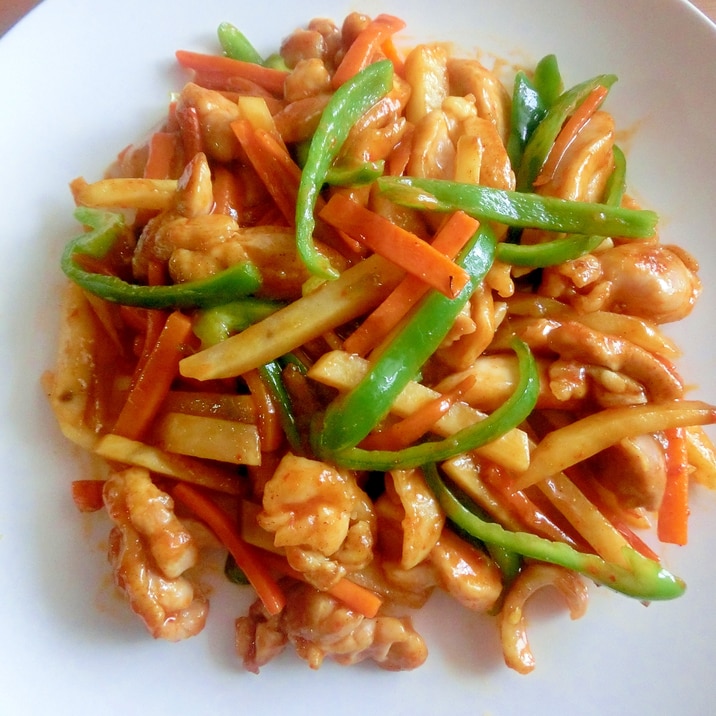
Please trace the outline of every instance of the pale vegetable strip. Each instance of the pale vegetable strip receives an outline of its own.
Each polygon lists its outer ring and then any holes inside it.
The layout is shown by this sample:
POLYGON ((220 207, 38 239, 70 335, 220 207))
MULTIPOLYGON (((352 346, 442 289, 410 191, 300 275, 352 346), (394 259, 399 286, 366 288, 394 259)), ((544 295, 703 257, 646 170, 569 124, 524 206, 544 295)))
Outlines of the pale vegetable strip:
POLYGON ((157 439, 160 445, 169 452, 200 458, 236 464, 257 465, 261 464, 261 446, 258 429, 256 425, 212 417, 191 415, 175 412, 169 412, 160 419, 157 426, 157 439))
POLYGON ((686 427, 686 445, 689 462, 694 469, 692 476, 695 481, 711 489, 716 489, 716 451, 709 437, 701 427, 697 426, 686 427))
MULTIPOLYGON (((340 351, 333 351, 321 357, 311 368, 308 374, 310 378, 344 391, 351 389, 367 374, 369 363, 365 359, 340 351)), ((513 429, 493 442, 479 448, 474 452, 512 470, 521 471, 525 469, 529 462, 528 440, 526 434, 518 429, 513 429)), ((408 417, 425 405, 439 397, 439 393, 417 382, 409 382, 391 406, 391 412, 400 417, 408 417)), ((433 429, 438 435, 449 436, 479 420, 485 419, 486 415, 459 401, 453 405, 448 412, 434 424, 433 429)))
POLYGON ((256 549, 241 538, 236 523, 213 500, 189 485, 180 483, 176 485, 172 491, 173 497, 185 503, 198 517, 204 521, 220 541, 224 544, 255 589, 267 612, 272 615, 280 614, 286 604, 285 595, 256 549))
POLYGON ((114 179, 102 179, 90 184, 80 179, 73 181, 71 187, 75 201, 78 206, 101 207, 106 209, 117 208, 126 208, 160 210, 169 209, 174 199, 178 184, 176 180, 166 179, 134 178, 116 178, 114 179))
POLYGON ((183 359, 180 363, 180 371, 183 376, 200 380, 238 376, 273 360, 374 308, 388 295, 403 277, 402 271, 379 256, 374 255, 343 272, 338 279, 327 282, 313 292, 297 300, 256 324, 216 345, 183 359))
POLYGON ((94 379, 93 345, 97 339, 92 309, 83 291, 76 284, 69 284, 63 299, 56 363, 54 372, 43 375, 43 383, 62 433, 70 440, 85 449, 91 450, 97 440, 97 436, 85 422, 88 399, 88 391, 94 379))
POLYGON ((569 467, 594 455, 624 438, 648 434, 674 427, 709 424, 716 421, 716 410, 711 406, 700 401, 673 401, 669 403, 638 405, 606 409, 588 416, 548 434, 533 451, 530 466, 516 481, 515 489, 522 489, 538 483, 544 478, 558 474, 569 467))
POLYGON ((243 493, 243 489, 235 473, 228 465, 226 469, 193 458, 168 452, 151 445, 108 433, 97 441, 93 453, 110 461, 146 468, 155 473, 191 483, 226 494, 239 495, 243 493))
POLYGON ((623 551, 629 546, 624 538, 604 516, 576 487, 562 472, 540 482, 537 486, 547 498, 591 546, 599 556, 605 560, 629 568, 623 551))

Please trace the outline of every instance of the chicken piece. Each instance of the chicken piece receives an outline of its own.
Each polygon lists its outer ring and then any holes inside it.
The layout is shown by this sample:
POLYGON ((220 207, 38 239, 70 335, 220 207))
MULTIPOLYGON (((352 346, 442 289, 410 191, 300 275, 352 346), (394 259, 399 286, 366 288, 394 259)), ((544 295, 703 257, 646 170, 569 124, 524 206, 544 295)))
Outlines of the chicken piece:
POLYGON ((682 249, 651 242, 631 242, 618 245, 601 252, 545 269, 539 291, 541 295, 557 298, 582 311, 609 311, 631 315, 659 324, 681 320, 691 312, 702 290, 702 285, 698 275, 698 265, 695 259, 682 249))
POLYGON ((103 494, 104 504, 114 524, 110 534, 109 559, 114 571, 115 584, 127 595, 131 609, 140 616, 153 637, 176 641, 196 635, 203 629, 208 611, 208 602, 200 590, 183 572, 197 564, 198 552, 194 538, 175 515, 171 497, 157 488, 152 482, 148 472, 142 468, 130 468, 122 472, 112 474, 105 483, 103 494))
POLYGON ((470 367, 487 348, 493 339, 495 332, 505 313, 505 303, 495 303, 492 291, 482 283, 473 294, 469 302, 457 318, 438 350, 437 356, 453 371, 462 371, 470 367))
MULTIPOLYGON (((593 368, 602 368, 614 374, 620 374, 641 385, 648 396, 655 401, 668 401, 683 397, 683 383, 673 364, 628 340, 593 329, 577 320, 560 321, 546 318, 524 318, 510 321, 506 331, 508 336, 517 335, 526 341, 535 353, 557 353, 561 360, 574 364, 579 363, 589 367, 590 376, 606 388, 616 378, 593 368)), ((632 393, 638 402, 644 402, 633 384, 624 383, 617 388, 622 394, 632 393)))
POLYGON ((335 584, 349 571, 360 569, 371 561, 375 536, 375 517, 369 497, 358 487, 352 474, 340 471, 324 463, 288 453, 280 462, 274 474, 264 487, 263 509, 256 518, 262 528, 274 534, 274 545, 285 549, 287 558, 292 567, 303 573, 307 580, 319 588, 325 589, 335 584))
POLYGON ((508 591, 498 618, 504 658, 507 666, 522 674, 528 673, 534 669, 535 660, 531 650, 526 627, 525 609, 530 597, 545 587, 553 587, 564 600, 572 620, 580 618, 585 614, 588 603, 588 592, 586 586, 580 576, 559 566, 536 562, 528 565, 520 572, 508 591))
MULTIPOLYGON (((581 129, 560 156, 555 160, 550 156, 533 184, 536 192, 541 195, 576 201, 595 202, 603 201, 606 187, 614 167, 613 149, 614 145, 614 121, 610 113, 596 112, 581 129)), ((581 288, 595 280, 594 271, 599 272, 598 262, 594 257, 585 256, 568 263, 568 271, 574 272, 575 285, 581 288)), ((554 239, 554 233, 536 229, 524 229, 520 241, 525 244, 535 244, 554 239)), ((588 298, 584 296, 581 310, 588 311, 598 310, 599 294, 591 294, 588 298)), ((609 238, 602 242, 602 249, 612 244, 609 238)))
MULTIPOLYGON (((169 275, 174 283, 180 283, 205 279, 218 273, 230 267, 248 261, 248 256, 237 236, 232 240, 223 242, 221 236, 217 235, 215 242, 201 250, 178 247, 173 250, 168 262, 169 275)), ((187 229, 187 233, 191 233, 191 227, 181 227, 187 229)))
MULTIPOLYGON (((310 276, 296 249, 295 232, 291 229, 275 226, 260 226, 242 229, 239 238, 241 248, 260 271, 262 278, 262 285, 256 295, 263 295, 279 300, 294 300, 301 297, 303 285, 310 276)), ((320 250, 329 257, 332 265, 340 270, 347 268, 347 260, 339 252, 319 241, 320 250)))
POLYGON ((454 175, 456 152, 455 146, 451 138, 450 127, 445 114, 442 110, 438 109, 430 112, 419 121, 415 127, 412 151, 406 169, 406 174, 419 177, 445 179, 452 179, 454 175))
POLYGON ((642 507, 649 511, 658 510, 664 494, 667 476, 666 462, 662 446, 656 437, 651 435, 644 435, 632 438, 627 438, 594 456, 590 461, 596 479, 615 494, 622 505, 629 509, 642 507))
POLYGON ((281 615, 269 617, 257 603, 252 606, 248 616, 237 619, 237 652, 247 669, 255 672, 283 649, 287 642, 293 644, 298 655, 307 662, 312 669, 319 669, 326 657, 331 658, 344 666, 370 659, 383 669, 394 671, 415 669, 427 658, 427 649, 423 640, 413 627, 410 619, 379 615, 374 618, 368 618, 346 607, 333 597, 302 583, 297 583, 286 590, 287 604, 281 615))
POLYGON ((473 96, 479 116, 493 123, 504 145, 506 146, 510 127, 511 103, 510 95, 496 73, 488 69, 477 60, 453 57, 448 59, 447 65, 450 90, 449 94, 457 96, 473 96))
MULTIPOLYGON (((211 213, 213 206, 213 192, 210 169, 204 154, 198 154, 187 167, 179 183, 176 198, 171 208, 150 220, 142 232, 133 257, 133 269, 136 279, 146 279, 149 263, 155 261, 166 264, 173 282, 178 283, 204 279, 235 265, 249 260, 258 268, 262 278, 262 286, 258 294, 278 299, 294 299, 300 297, 303 283, 309 276, 296 251, 294 233, 285 227, 264 226, 253 228, 240 228, 235 219, 227 215, 211 213)), ((345 267, 345 259, 330 247, 322 247, 338 267, 345 267)))
POLYGON ((397 544, 391 547, 383 542, 383 546, 394 553, 402 569, 409 570, 424 561, 428 556, 440 537, 445 521, 444 514, 429 488, 421 471, 417 469, 395 470, 390 472, 390 479, 386 481, 386 493, 376 502, 376 510, 380 510, 380 532, 386 531, 395 535, 397 544))
POLYGON ((430 560, 436 569, 440 586, 454 598, 469 609, 480 612, 486 612, 495 605, 502 591, 502 583, 500 570, 490 558, 481 550, 458 537, 455 533, 448 529, 444 529, 439 540, 431 552, 430 560))
POLYGON ((416 609, 421 608, 427 601, 439 583, 437 570, 428 559, 413 567, 406 569, 398 562, 381 560, 380 564, 381 580, 369 587, 382 595, 384 599, 394 605, 401 604, 416 609))
POLYGON ((185 85, 180 94, 177 104, 177 113, 190 108, 197 112, 201 129, 202 149, 211 157, 222 162, 228 162, 240 156, 240 146, 238 140, 231 128, 230 123, 240 118, 240 112, 237 103, 226 98, 222 93, 215 90, 205 88, 190 82, 185 85))
POLYGON ((341 30, 332 20, 325 18, 319 17, 311 20, 308 24, 307 29, 312 32, 318 32, 323 39, 323 52, 320 57, 331 71, 335 68, 342 57, 343 47, 343 39, 341 30))
POLYGON ((578 201, 598 202, 602 200, 606 183, 613 170, 614 121, 612 115, 606 112, 596 112, 580 131, 559 160, 552 175, 545 178, 544 183, 536 182, 540 194, 578 201))
POLYGON ((415 125, 432 111, 441 108, 443 102, 448 95, 449 86, 447 70, 447 48, 442 44, 434 43, 430 44, 419 45, 410 51, 405 60, 405 77, 411 87, 411 93, 405 109, 407 120, 415 125))
POLYGON ((288 75, 284 84, 284 97, 287 102, 293 102, 330 92, 331 86, 331 80, 329 72, 320 58, 301 59, 296 65, 292 72, 288 75))
POLYGON ((199 152, 187 165, 178 181, 177 189, 171 207, 148 221, 139 238, 132 259, 132 268, 135 278, 139 280, 146 280, 149 264, 156 261, 162 263, 168 262, 176 246, 174 242, 188 231, 186 221, 211 214, 214 202, 211 172, 206 156, 199 152))
MULTIPOLYGON (((481 147, 478 183, 485 186, 511 191, 515 189, 516 179, 505 147, 494 123, 487 119, 475 116, 466 118, 462 127, 463 137, 476 138, 481 147)), ((458 143, 458 155, 461 147, 458 143)))
POLYGON ((681 320, 691 312, 701 291, 701 282, 697 275, 698 265, 695 259, 680 248, 654 244, 628 243, 614 247, 599 256, 604 280, 609 287, 606 303, 603 309, 637 316, 660 324, 681 320))
POLYGON ((601 366, 615 372, 621 372, 642 384, 654 401, 663 401, 683 398, 683 386, 681 380, 674 367, 633 343, 592 329, 577 321, 565 321, 547 334, 547 345, 564 359, 577 360, 585 364, 601 366))
POLYGON ((238 656, 242 659, 244 668, 250 672, 258 674, 261 668, 283 651, 288 643, 287 635, 281 630, 281 614, 271 615, 267 612, 261 600, 256 600, 251 606, 247 616, 238 618, 235 623, 235 649, 238 656))
POLYGON ((396 74, 391 90, 370 109, 353 125, 338 156, 338 162, 374 162, 386 159, 402 139, 409 127, 404 115, 404 110, 410 96, 410 85, 396 74))
POLYGON ((335 69, 337 57, 342 54, 343 42, 341 31, 331 20, 318 18, 311 21, 305 29, 298 29, 285 38, 281 45, 280 54, 289 69, 295 68, 302 61, 312 59, 322 60, 331 69, 335 69))
POLYGON ((282 138, 285 144, 293 144, 302 142, 310 139, 316 131, 323 112, 331 97, 330 93, 326 93, 303 98, 289 103, 273 116, 276 129, 282 138))

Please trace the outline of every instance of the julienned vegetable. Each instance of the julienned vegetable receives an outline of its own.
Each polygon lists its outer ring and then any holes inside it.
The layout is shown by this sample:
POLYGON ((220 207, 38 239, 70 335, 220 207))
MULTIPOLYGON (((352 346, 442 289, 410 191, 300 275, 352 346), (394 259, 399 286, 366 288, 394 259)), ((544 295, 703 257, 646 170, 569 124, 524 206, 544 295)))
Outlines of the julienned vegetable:
POLYGON ((682 595, 686 588, 683 581, 666 570, 657 562, 648 559, 626 546, 623 551, 627 567, 607 562, 596 555, 579 552, 566 544, 554 542, 526 532, 510 532, 497 523, 486 521, 470 510, 456 498, 441 479, 435 464, 425 465, 424 470, 428 483, 451 521, 477 539, 489 544, 493 544, 526 557, 562 566, 585 575, 594 581, 631 597, 645 601, 674 599, 682 595))
POLYGON ((547 110, 545 101, 524 71, 518 71, 515 77, 512 98, 510 133, 506 147, 513 167, 520 165, 525 147, 530 136, 544 116, 547 110))
MULTIPOLYGON (((596 249, 604 240, 605 236, 593 235, 574 234, 564 237, 531 245, 523 245, 506 241, 499 244, 497 248, 497 259, 514 265, 540 268, 554 265, 575 259, 596 249)), ((613 151, 615 167, 607 183, 604 199, 604 204, 617 208, 621 203, 624 192, 626 168, 626 162, 623 152, 615 144, 613 151)))
POLYGON ((245 261, 207 279, 179 284, 156 286, 146 286, 129 283, 115 276, 93 273, 80 267, 76 260, 81 254, 97 259, 103 259, 126 229, 122 214, 107 212, 85 207, 77 207, 74 218, 91 229, 68 243, 61 258, 61 267, 67 277, 87 291, 105 300, 129 306, 158 309, 183 309, 219 305, 253 293, 261 286, 261 275, 251 262, 245 261))
POLYGON ((577 107, 587 98, 594 89, 600 86, 609 89, 617 80, 617 76, 610 74, 602 74, 578 84, 561 94, 548 109, 545 115, 531 135, 525 147, 517 175, 517 190, 526 192, 532 190, 533 184, 543 167, 558 135, 567 119, 572 115, 577 107))
POLYGON ((440 212, 462 211, 481 220, 493 220, 513 227, 542 229, 548 231, 631 238, 647 238, 654 235, 658 218, 655 212, 648 210, 638 210, 592 203, 566 200, 537 194, 495 189, 487 186, 465 184, 443 179, 429 179, 410 177, 392 177, 384 176, 377 180, 378 188, 386 197, 399 204, 415 208, 440 212))
POLYGON ((201 311, 194 318, 194 332, 200 340, 203 348, 218 344, 230 336, 245 329, 279 310, 285 304, 275 301, 248 296, 245 298, 211 307, 201 311))
POLYGON ((217 30, 217 36, 224 52, 227 56, 233 59, 260 65, 264 65, 264 60, 260 54, 244 34, 240 30, 230 23, 226 22, 221 22, 217 30))
MULTIPOLYGON (((516 340, 515 345, 520 367, 520 378, 511 397, 486 419, 464 429, 452 436, 438 441, 423 442, 397 451, 383 450, 367 450, 355 447, 334 451, 328 451, 322 456, 320 441, 316 448, 319 455, 341 466, 359 470, 377 470, 384 471, 417 467, 433 462, 443 461, 462 453, 469 452, 497 439, 526 420, 535 406, 539 390, 539 379, 535 361, 525 343, 516 340)), ((381 399, 376 395, 373 400, 381 399)))
POLYGON ((299 254, 311 273, 322 278, 336 278, 337 273, 328 260, 315 246, 312 235, 315 226, 314 209, 330 167, 353 126, 358 119, 392 88, 393 66, 390 61, 384 60, 370 65, 344 83, 335 91, 323 112, 318 126, 312 138, 301 176, 296 208, 296 243, 299 254))
POLYGON ((314 442, 319 453, 335 453, 356 446, 377 424, 387 413, 390 406, 408 382, 416 376, 427 359, 435 352, 465 304, 482 281, 493 262, 496 240, 488 227, 481 226, 456 263, 465 267, 469 275, 468 283, 454 300, 438 292, 428 294, 403 326, 384 348, 379 349, 379 354, 365 378, 351 391, 335 400, 328 408, 314 442))
POLYGON ((247 670, 257 671, 288 643, 316 666, 329 655, 346 664, 371 657, 388 669, 416 668, 427 656, 421 636, 392 610, 426 600, 436 584, 472 609, 498 615, 505 658, 523 631, 512 619, 535 588, 569 581, 581 609, 588 597, 578 574, 642 601, 677 598, 686 588, 631 529, 653 513, 661 542, 686 542, 689 482, 716 485, 716 457, 697 427, 716 422, 716 407, 685 401, 672 350, 648 312, 665 298, 664 281, 679 285, 665 321, 687 316, 700 290, 695 260, 658 242, 655 212, 625 208, 625 158, 614 142, 613 119, 599 111, 616 77, 602 74, 565 91, 554 55, 515 76, 510 117, 486 108, 508 106, 500 78, 476 60, 451 57, 443 45, 420 45, 403 58, 391 38, 405 23, 387 14, 370 19, 356 14, 341 28, 316 20, 307 32, 325 41, 320 60, 296 63, 307 36, 300 31, 267 60, 228 22, 218 28, 219 54, 177 51, 177 60, 195 75, 172 102, 166 119, 144 146, 129 145, 102 182, 72 182, 78 218, 87 230, 66 246, 61 267, 72 281, 64 313, 56 374, 45 380, 62 432, 109 463, 113 494, 75 481, 76 502, 81 509, 105 509, 113 523, 111 559, 117 582, 154 635, 185 638, 202 630, 207 601, 192 576, 202 557, 183 515, 191 511, 225 544, 259 598, 236 623, 236 648, 247 670), (638 474, 624 496, 589 460, 605 458, 627 438, 656 436, 653 449, 669 468, 665 489, 638 474), (167 602, 131 579, 140 569, 157 576, 170 599, 192 592, 192 609, 170 614, 167 602), (165 565, 156 547, 165 538, 181 551, 165 565), (236 261, 240 263, 205 280, 163 285, 164 280, 204 276, 236 261), (132 283, 132 269, 146 266, 147 285, 132 283), (198 169, 186 183, 169 178, 188 166, 198 169), (639 300, 617 289, 622 275, 639 300), (186 209, 177 223, 171 213, 179 202, 186 209), (620 252, 634 249, 640 266, 620 252), (508 229, 499 243, 494 224, 508 229), (122 549, 128 534, 138 549, 122 549), (599 196, 598 202, 559 199, 599 196), (315 630, 314 614, 328 615, 315 630))

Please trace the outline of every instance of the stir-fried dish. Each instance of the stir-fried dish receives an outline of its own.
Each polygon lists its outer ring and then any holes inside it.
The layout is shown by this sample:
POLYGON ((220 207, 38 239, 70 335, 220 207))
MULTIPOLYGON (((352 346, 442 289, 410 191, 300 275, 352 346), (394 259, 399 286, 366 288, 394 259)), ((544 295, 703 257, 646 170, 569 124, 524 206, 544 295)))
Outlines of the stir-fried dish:
POLYGON ((645 602, 680 597, 686 585, 660 562, 658 543, 687 543, 690 484, 716 485, 715 453, 703 426, 716 422, 716 407, 688 398, 675 364, 680 351, 659 327, 688 316, 700 293, 697 261, 684 250, 659 241, 656 213, 639 207, 626 192, 626 159, 605 103, 617 78, 606 73, 566 88, 554 55, 520 70, 457 55, 439 42, 398 50, 402 19, 353 13, 340 25, 318 18, 284 39, 277 54, 263 58, 237 27, 222 23, 215 55, 182 50, 175 57, 191 78, 169 101, 166 117, 146 140, 124 148, 103 179, 70 183, 82 232, 65 248, 61 266, 69 280, 62 316, 57 364, 44 383, 62 432, 103 464, 96 477, 78 476, 71 488, 80 510, 105 512, 109 531, 109 559, 116 584, 154 637, 179 641, 203 629, 210 604, 200 584, 208 553, 226 555, 226 578, 255 591, 255 603, 236 619, 236 655, 254 673, 290 645, 314 669, 327 658, 346 665, 370 659, 386 670, 412 669, 424 663, 428 650, 410 615, 441 589, 467 609, 495 617, 507 665, 524 674, 535 666, 525 629, 524 606, 535 590, 553 586, 574 619, 585 612, 590 582, 645 602))

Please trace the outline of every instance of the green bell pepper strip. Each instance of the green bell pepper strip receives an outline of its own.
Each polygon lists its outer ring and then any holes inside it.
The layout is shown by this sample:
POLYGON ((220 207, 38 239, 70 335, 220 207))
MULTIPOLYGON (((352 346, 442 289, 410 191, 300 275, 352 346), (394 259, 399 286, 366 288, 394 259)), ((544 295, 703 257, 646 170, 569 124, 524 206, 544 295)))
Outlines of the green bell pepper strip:
POLYGON ((291 400, 283 381, 281 367, 279 361, 272 361, 258 368, 259 373, 267 387, 278 408, 279 421, 292 451, 298 455, 305 455, 306 452, 300 435, 291 400))
POLYGON ((614 145, 612 149, 614 164, 614 168, 606 183, 604 195, 604 203, 613 206, 620 206, 626 190, 626 158, 623 152, 619 146, 614 145))
MULTIPOLYGON (((327 170, 324 183, 328 185, 339 186, 369 185, 384 173, 385 163, 384 159, 375 161, 355 162, 334 162, 327 170)), ((297 163, 301 168, 305 166, 311 141, 305 140, 294 145, 294 156, 297 163)))
POLYGON ((536 363, 526 343, 515 338, 513 346, 518 358, 520 378, 511 396, 487 418, 461 430, 449 437, 440 440, 422 443, 396 451, 382 450, 367 450, 355 447, 318 455, 323 459, 328 459, 339 466, 359 470, 388 471, 392 469, 406 469, 418 467, 427 463, 445 461, 459 454, 466 453, 495 440, 520 424, 529 416, 536 404, 539 392, 539 378, 536 363))
POLYGON ((298 190, 296 209, 296 239, 298 252, 307 269, 312 275, 327 279, 336 278, 338 274, 327 258, 316 247, 313 241, 313 231, 315 227, 314 209, 328 171, 356 121, 392 88, 393 76, 393 64, 388 60, 381 60, 368 66, 337 89, 325 107, 309 147, 298 190))
POLYGON ((231 553, 228 553, 225 560, 224 567, 224 575, 229 581, 241 586, 250 585, 250 582, 241 568, 237 564, 231 553))
MULTIPOLYGON (((201 341, 203 349, 219 343, 231 335, 245 329, 283 307, 280 302, 248 297, 239 301, 210 308, 199 312, 195 319, 193 329, 195 334, 201 341)), ((272 361, 259 367, 258 371, 276 404, 280 422, 292 450, 301 456, 305 451, 294 415, 290 397, 283 382, 280 362, 272 361)), ((287 361, 294 357, 288 356, 287 361)))
POLYGON ((517 191, 530 191, 565 121, 596 87, 603 86, 609 89, 617 80, 616 75, 604 74, 582 82, 563 93, 549 108, 545 116, 533 132, 530 139, 525 148, 522 161, 518 170, 516 180, 517 191))
POLYGON ((268 56, 264 62, 264 66, 268 68, 275 69, 288 72, 290 69, 283 58, 280 53, 273 53, 268 56))
POLYGON ((396 203, 413 208, 443 212, 461 210, 481 220, 492 220, 514 227, 542 229, 555 232, 633 238, 648 238, 654 234, 658 218, 654 211, 629 209, 597 203, 573 201, 535 194, 504 190, 473 184, 460 183, 448 180, 384 176, 377 180, 378 189, 388 198, 396 203))
POLYGON ((332 454, 356 446, 388 412, 394 400, 439 346, 460 312, 478 286, 493 263, 496 239, 488 227, 482 225, 461 252, 458 263, 466 269, 470 277, 465 287, 455 299, 450 299, 436 291, 429 292, 416 307, 410 317, 377 357, 364 378, 352 389, 334 400, 328 407, 320 425, 313 425, 312 443, 319 454, 332 454))
POLYGON ((556 56, 552 53, 542 58, 537 64, 534 70, 532 82, 546 107, 552 106, 563 92, 563 81, 556 56))
POLYGON ((599 246, 604 240, 604 236, 588 236, 576 234, 546 242, 532 245, 524 245, 508 243, 500 243, 497 248, 496 258, 505 263, 517 266, 536 268, 542 268, 563 263, 587 254, 599 246))
POLYGON ((243 330, 278 310, 285 305, 281 302, 251 297, 247 297, 230 303, 214 306, 200 311, 195 318, 193 331, 200 340, 203 348, 219 343, 233 334, 243 330))
MULTIPOLYGON (((522 567, 523 563, 522 556, 499 545, 491 544, 486 544, 485 548, 490 556, 499 568, 503 578, 503 590, 511 584, 518 575, 522 567)), ((493 608, 492 613, 498 613, 501 600, 498 603, 497 608, 493 608)))
POLYGON ((209 278, 180 284, 161 286, 147 286, 128 283, 117 277, 93 273, 80 268, 75 261, 76 255, 86 255, 99 259, 103 258, 126 230, 123 215, 85 207, 78 207, 74 213, 75 218, 90 229, 69 242, 63 252, 60 263, 63 271, 68 278, 88 292, 108 301, 129 306, 158 309, 185 309, 218 305, 255 292, 261 285, 261 276, 255 265, 247 260, 209 278))
POLYGON ((508 531, 498 524, 484 520, 461 503, 440 478, 435 463, 423 467, 427 482, 449 519, 461 529, 486 544, 495 544, 526 557, 561 566, 582 574, 596 582, 628 596, 645 601, 674 599, 682 595, 686 587, 682 580, 665 569, 658 563, 643 556, 630 547, 624 547, 623 553, 628 567, 608 562, 596 555, 579 552, 567 544, 555 542, 530 533, 508 531))
MULTIPOLYGON (((534 245, 522 245, 503 242, 497 245, 496 259, 510 264, 527 267, 539 268, 554 265, 578 258, 596 249, 605 239, 601 236, 587 236, 577 234, 534 245)), ((624 154, 619 147, 613 146, 613 153, 615 166, 605 188, 604 204, 611 206, 619 206, 625 191, 626 161, 624 154)))
POLYGON ((223 22, 218 26, 217 33, 220 44, 225 55, 233 59, 260 65, 264 65, 264 60, 260 54, 244 34, 237 28, 229 22, 223 22))
POLYGON ((372 162, 365 162, 354 165, 349 165, 343 164, 330 167, 326 176, 326 184, 337 186, 359 186, 373 183, 376 179, 383 175, 385 163, 383 160, 372 162))
POLYGON ((546 114, 547 108, 541 96, 524 71, 518 71, 515 76, 512 98, 510 131, 506 147, 512 167, 515 172, 520 165, 525 147, 535 128, 546 114))

